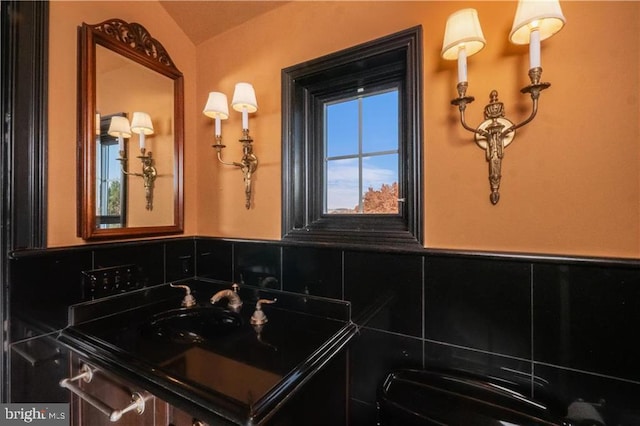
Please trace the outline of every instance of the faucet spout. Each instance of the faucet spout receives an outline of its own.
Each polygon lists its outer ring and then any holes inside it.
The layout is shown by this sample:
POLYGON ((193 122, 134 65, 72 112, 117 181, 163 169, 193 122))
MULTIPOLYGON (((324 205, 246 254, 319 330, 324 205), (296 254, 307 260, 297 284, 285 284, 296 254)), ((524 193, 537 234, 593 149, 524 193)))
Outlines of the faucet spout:
POLYGON ((230 289, 227 289, 216 292, 211 298, 210 301, 213 305, 218 302, 224 298, 228 299, 228 307, 232 310, 237 311, 241 308, 243 303, 236 291, 230 289))

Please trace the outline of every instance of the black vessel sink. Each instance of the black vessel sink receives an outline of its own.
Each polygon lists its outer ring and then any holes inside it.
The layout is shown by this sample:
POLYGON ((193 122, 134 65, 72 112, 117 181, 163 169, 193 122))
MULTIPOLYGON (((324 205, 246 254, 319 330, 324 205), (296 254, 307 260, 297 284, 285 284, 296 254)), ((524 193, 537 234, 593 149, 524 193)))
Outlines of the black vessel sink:
POLYGON ((191 344, 196 343, 206 343, 227 335, 239 329, 242 324, 242 319, 237 313, 214 306, 194 307, 173 309, 154 315, 141 329, 142 334, 158 339, 165 339, 175 343, 191 344))

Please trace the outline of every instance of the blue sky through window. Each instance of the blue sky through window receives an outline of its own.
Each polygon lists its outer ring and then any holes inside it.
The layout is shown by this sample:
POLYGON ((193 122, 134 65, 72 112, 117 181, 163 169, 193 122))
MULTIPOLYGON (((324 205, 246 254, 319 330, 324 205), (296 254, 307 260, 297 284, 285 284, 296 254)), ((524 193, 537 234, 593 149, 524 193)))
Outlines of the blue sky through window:
POLYGON ((362 196, 370 187, 377 190, 384 184, 391 184, 398 181, 398 154, 399 138, 398 119, 399 115, 398 90, 394 89, 335 103, 327 103, 325 107, 325 128, 326 132, 325 149, 325 177, 326 181, 325 192, 325 212, 332 212, 342 209, 353 209, 358 206, 362 196))

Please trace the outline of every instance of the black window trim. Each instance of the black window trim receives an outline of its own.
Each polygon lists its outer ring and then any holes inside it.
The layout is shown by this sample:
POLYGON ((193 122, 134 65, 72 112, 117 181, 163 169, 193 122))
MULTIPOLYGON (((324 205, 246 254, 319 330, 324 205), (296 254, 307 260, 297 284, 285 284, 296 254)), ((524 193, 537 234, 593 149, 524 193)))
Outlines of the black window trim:
POLYGON ((422 107, 422 27, 417 26, 400 32, 312 60, 282 70, 282 237, 286 240, 333 242, 348 244, 372 244, 390 246, 414 246, 423 244, 422 107), (399 177, 407 193, 399 195, 406 200, 400 205, 400 215, 323 215, 322 180, 322 156, 318 156, 318 144, 314 145, 314 139, 322 135, 322 129, 317 129, 323 112, 321 106, 327 95, 353 88, 354 80, 363 79, 370 84, 381 84, 392 79, 397 80, 400 73, 402 84, 399 97, 404 113, 400 125, 401 136, 406 140, 400 147, 403 164, 399 169, 399 177))

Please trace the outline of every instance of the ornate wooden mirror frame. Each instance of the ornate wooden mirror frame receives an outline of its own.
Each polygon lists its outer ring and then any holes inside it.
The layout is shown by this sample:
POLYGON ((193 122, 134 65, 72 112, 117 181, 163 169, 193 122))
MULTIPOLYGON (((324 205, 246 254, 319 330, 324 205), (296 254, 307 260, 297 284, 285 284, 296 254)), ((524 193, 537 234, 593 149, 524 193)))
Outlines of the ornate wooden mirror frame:
MULTIPOLYGON (((183 232, 183 149, 184 127, 184 83, 182 73, 178 70, 161 43, 154 39, 142 25, 135 23, 130 23, 117 19, 111 19, 95 25, 83 23, 78 29, 78 154, 77 162, 78 172, 78 235, 86 240, 125 238, 179 233, 183 232), (173 223, 125 226, 110 228, 101 228, 97 220, 96 199, 96 117, 97 107, 96 46, 101 46, 169 79, 173 84, 173 119, 168 125, 173 133, 173 169, 168 172, 173 178, 173 223)), ((130 161, 130 167, 139 167, 138 161, 130 161)))

